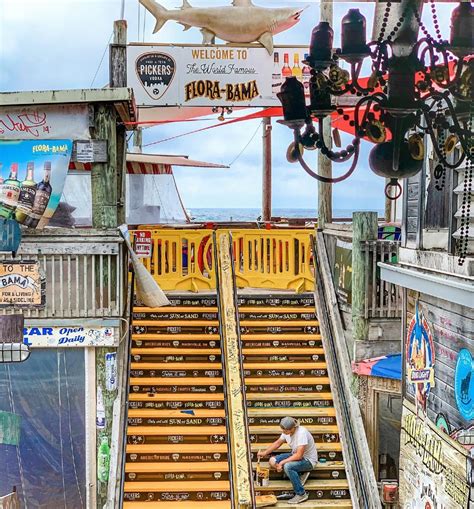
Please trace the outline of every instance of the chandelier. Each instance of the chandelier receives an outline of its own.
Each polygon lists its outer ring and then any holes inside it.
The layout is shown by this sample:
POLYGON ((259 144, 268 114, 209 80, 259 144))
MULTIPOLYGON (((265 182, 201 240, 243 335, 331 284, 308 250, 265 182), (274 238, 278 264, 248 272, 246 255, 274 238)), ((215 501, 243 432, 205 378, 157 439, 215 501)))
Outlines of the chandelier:
POLYGON ((322 182, 337 183, 349 177, 356 168, 360 153, 360 143, 363 138, 376 143, 369 154, 369 165, 373 172, 390 180, 385 189, 386 196, 392 200, 400 197, 402 190, 399 179, 410 177, 422 170, 426 141, 430 138, 437 160, 434 175, 437 190, 444 186, 447 169, 454 169, 465 163, 466 170, 465 189, 470 198, 474 155, 472 142, 473 56, 473 36, 474 8, 470 1, 460 2, 452 13, 450 41, 442 40, 434 0, 431 4, 435 33, 434 38, 422 22, 417 0, 406 0, 402 3, 401 14, 391 32, 387 34, 392 3, 387 1, 378 39, 369 43, 366 39, 366 18, 356 9, 351 9, 342 20, 340 49, 333 49, 333 31, 328 22, 320 22, 312 31, 309 55, 304 62, 311 68, 310 89, 310 104, 306 105, 304 87, 295 77, 287 78, 278 95, 283 107, 284 120, 279 121, 294 130, 294 141, 290 147, 291 157, 298 161, 308 174, 322 182), (348 121, 355 133, 351 143, 340 150, 333 150, 323 135, 323 120, 330 115, 338 115, 348 121), (350 162, 345 174, 334 178, 319 175, 308 166, 303 157, 304 149, 319 149, 322 154, 335 163, 350 162), (359 77, 365 58, 370 58, 372 72, 367 80, 359 77), (354 98, 350 106, 339 106, 341 96, 350 96, 354 98), (416 30, 405 28, 415 22, 423 33, 423 37, 417 40, 416 30), (351 70, 342 69, 340 61, 346 62, 351 70), (318 120, 318 127, 314 126, 313 119, 318 120))

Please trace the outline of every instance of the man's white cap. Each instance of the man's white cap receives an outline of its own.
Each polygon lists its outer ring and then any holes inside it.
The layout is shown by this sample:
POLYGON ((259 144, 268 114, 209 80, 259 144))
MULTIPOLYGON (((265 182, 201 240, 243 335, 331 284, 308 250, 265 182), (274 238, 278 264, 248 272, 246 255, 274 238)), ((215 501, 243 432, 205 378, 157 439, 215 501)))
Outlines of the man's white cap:
POLYGON ((289 430, 292 429, 298 425, 297 420, 292 417, 287 416, 287 417, 282 418, 280 422, 280 427, 285 430, 289 430))

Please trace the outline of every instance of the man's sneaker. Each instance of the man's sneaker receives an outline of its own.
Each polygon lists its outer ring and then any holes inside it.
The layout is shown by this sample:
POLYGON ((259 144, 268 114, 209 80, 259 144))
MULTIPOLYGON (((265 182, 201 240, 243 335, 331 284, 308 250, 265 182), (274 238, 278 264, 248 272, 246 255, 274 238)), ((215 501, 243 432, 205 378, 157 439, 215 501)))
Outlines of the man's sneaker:
POLYGON ((303 502, 307 500, 308 499, 308 495, 306 492, 302 495, 296 495, 287 502, 289 504, 295 505, 303 502))
POLYGON ((301 474, 300 479, 301 484, 304 485, 307 481, 309 477, 311 472, 308 471, 301 474))

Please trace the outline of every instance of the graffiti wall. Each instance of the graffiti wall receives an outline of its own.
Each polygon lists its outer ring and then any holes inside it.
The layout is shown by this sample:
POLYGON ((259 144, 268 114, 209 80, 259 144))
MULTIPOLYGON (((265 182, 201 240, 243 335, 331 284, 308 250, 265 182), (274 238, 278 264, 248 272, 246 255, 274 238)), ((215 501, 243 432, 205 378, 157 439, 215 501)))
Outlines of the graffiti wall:
POLYGON ((402 507, 427 509, 436 507, 463 508, 474 507, 474 481, 473 477, 474 441, 474 310, 409 290, 407 297, 407 310, 404 355, 404 387, 405 407, 403 417, 400 463, 400 487, 402 507), (436 451, 436 459, 430 457, 436 451), (418 468, 423 463, 423 469, 418 468))
POLYGON ((469 463, 469 454, 466 449, 452 441, 445 433, 441 431, 428 419, 423 419, 416 415, 416 407, 405 400, 403 409, 402 420, 400 464, 400 506, 407 509, 468 509, 470 488, 469 483, 470 474, 467 470, 469 463))

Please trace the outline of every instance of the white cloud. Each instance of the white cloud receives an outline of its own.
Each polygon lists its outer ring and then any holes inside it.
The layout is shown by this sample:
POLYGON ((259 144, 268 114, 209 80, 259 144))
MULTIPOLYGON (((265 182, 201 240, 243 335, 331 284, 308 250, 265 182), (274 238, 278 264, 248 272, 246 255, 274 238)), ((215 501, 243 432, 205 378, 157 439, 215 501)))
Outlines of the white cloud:
MULTIPOLYGON (((111 35, 114 20, 120 15, 121 0, 0 0, 0 90, 24 90, 78 88, 89 87, 111 35)), ((259 207, 261 203, 261 135, 259 131, 252 142, 230 170, 176 169, 176 178, 185 203, 188 207, 259 207)), ((227 164, 235 158, 247 143, 258 125, 257 120, 187 136, 149 147, 151 152, 188 154, 193 158, 227 164)), ((274 123, 273 138, 273 207, 316 208, 317 198, 317 183, 298 166, 287 163, 285 153, 292 136, 289 130, 274 123)), ((367 169, 368 151, 365 147, 358 168, 350 180, 334 186, 334 208, 383 208, 383 181, 367 169)), ((269 6, 310 4, 299 25, 275 38, 276 44, 308 44, 312 28, 319 20, 318 4, 309 0, 305 2, 255 0, 256 5, 269 6)), ((180 26, 169 21, 159 33, 151 35, 154 21, 148 13, 145 19, 145 42, 201 43, 201 34, 197 28, 182 33, 180 26)), ((145 131, 144 142, 147 143, 190 131, 215 122, 203 121, 158 126, 145 131)), ((137 0, 126 0, 126 17, 128 21, 128 40, 143 39, 143 7, 139 10, 137 0), (140 11, 140 26, 137 20, 140 11)), ((106 55, 94 84, 100 87, 108 82, 108 56, 106 55)), ((190 0, 193 6, 208 6, 231 4, 230 0, 190 0)), ((353 2, 335 3, 334 19, 339 20, 353 2)), ((362 3, 356 6, 367 16, 370 28, 374 4, 362 3)), ((159 0, 167 9, 180 7, 181 0, 159 0)), ((452 6, 439 6, 440 19, 447 18, 452 6)), ((340 174, 343 170, 334 164, 334 174, 340 174)), ((429 9, 425 9, 425 21, 429 24, 429 9)), ((448 23, 443 23, 442 27, 447 37, 448 23)), ((339 44, 338 29, 336 29, 335 45, 339 44)))

